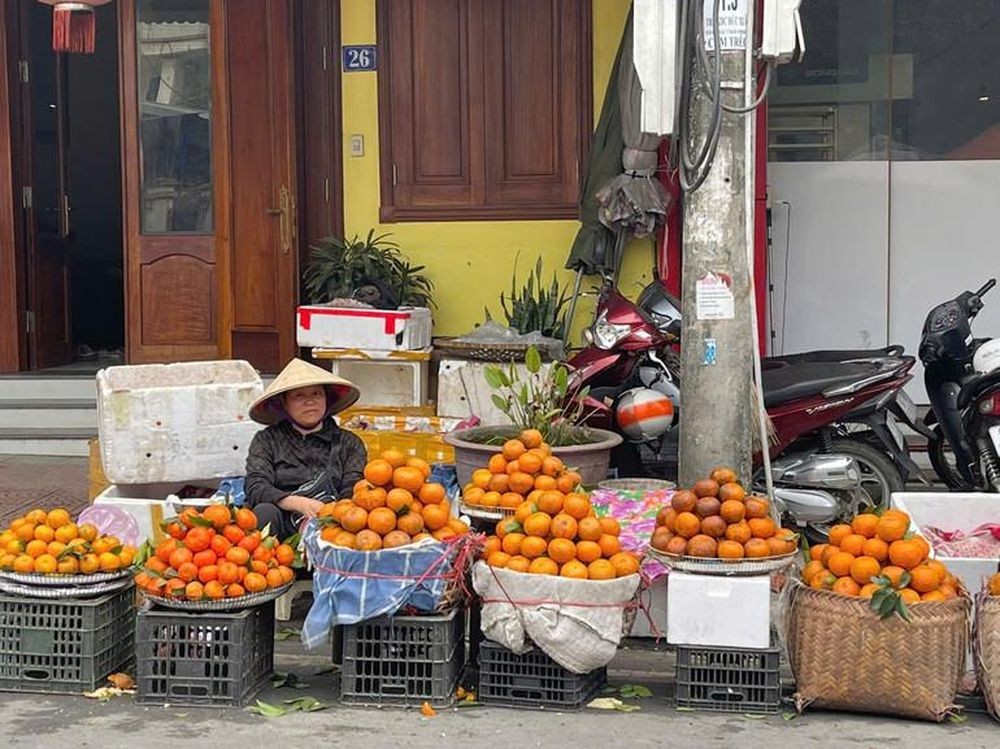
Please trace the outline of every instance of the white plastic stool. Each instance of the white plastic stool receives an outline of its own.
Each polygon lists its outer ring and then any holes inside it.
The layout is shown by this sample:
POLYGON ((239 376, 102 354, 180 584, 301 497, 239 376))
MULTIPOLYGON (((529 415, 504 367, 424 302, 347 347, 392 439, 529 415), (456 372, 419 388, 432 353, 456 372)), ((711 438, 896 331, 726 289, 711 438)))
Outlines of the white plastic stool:
POLYGON ((291 620, 292 607, 295 597, 303 592, 311 592, 312 588, 312 581, 307 579, 296 580, 288 591, 275 599, 275 620, 285 622, 291 620))

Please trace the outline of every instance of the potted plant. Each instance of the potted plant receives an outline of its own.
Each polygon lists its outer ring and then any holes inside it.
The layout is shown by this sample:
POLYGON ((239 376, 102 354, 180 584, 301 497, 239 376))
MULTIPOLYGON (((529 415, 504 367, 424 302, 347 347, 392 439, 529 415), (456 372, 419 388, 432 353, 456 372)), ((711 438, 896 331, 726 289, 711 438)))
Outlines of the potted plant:
POLYGON ((495 365, 487 366, 483 375, 493 390, 492 401, 511 421, 506 425, 489 425, 454 431, 444 436, 445 441, 455 447, 457 472, 461 484, 469 483, 473 471, 486 465, 489 457, 506 440, 516 436, 525 429, 538 429, 557 457, 582 475, 584 485, 595 485, 606 477, 612 449, 622 442, 622 437, 616 433, 582 425, 587 416, 583 403, 587 393, 586 387, 574 396, 569 396, 569 369, 560 361, 544 367, 538 350, 533 346, 526 351, 523 372, 512 364, 506 368, 495 365))
POLYGON ((375 236, 371 229, 363 240, 356 235, 350 240, 334 237, 324 238, 311 247, 311 257, 306 266, 303 279, 306 294, 311 304, 323 304, 333 299, 356 298, 382 308, 395 308, 401 306, 432 307, 433 282, 424 275, 425 266, 411 266, 396 243, 388 240, 389 234, 375 236), (356 294, 360 290, 365 290, 365 295, 356 294))
MULTIPOLYGON (((565 308, 569 300, 566 290, 560 287, 554 273, 550 285, 546 287, 542 279, 542 261, 539 256, 533 271, 520 291, 516 288, 514 277, 512 277, 509 304, 505 293, 501 292, 500 303, 508 326, 516 330, 522 335, 537 332, 548 338, 564 340, 567 330, 567 324, 565 308)), ((493 319, 489 309, 485 308, 485 317, 488 322, 493 319)), ((515 277, 517 261, 515 258, 515 277)))

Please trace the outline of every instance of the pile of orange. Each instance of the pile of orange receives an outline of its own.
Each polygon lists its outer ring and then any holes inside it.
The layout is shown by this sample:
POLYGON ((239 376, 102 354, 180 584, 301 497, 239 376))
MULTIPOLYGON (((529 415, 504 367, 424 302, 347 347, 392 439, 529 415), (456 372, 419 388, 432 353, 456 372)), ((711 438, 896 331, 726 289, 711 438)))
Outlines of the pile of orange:
POLYGON ((557 492, 566 495, 577 490, 581 482, 581 476, 577 473, 567 469, 559 458, 552 455, 550 446, 544 442, 542 434, 536 430, 524 430, 517 438, 506 441, 500 451, 489 458, 487 467, 475 471, 463 491, 463 503, 472 507, 513 510, 526 501, 536 502, 542 492, 557 492))
POLYGON ((640 567, 636 555, 622 550, 619 543, 620 527, 614 517, 597 518, 586 494, 572 492, 567 494, 555 489, 543 491, 534 498, 525 500, 516 507, 513 517, 503 519, 497 524, 495 535, 487 537, 483 557, 489 565, 523 573, 551 575, 580 579, 605 580, 637 573, 640 567))
POLYGON ((765 497, 749 496, 739 481, 734 471, 728 468, 716 468, 709 478, 697 481, 690 490, 680 489, 673 494, 670 505, 661 509, 656 518, 656 527, 649 543, 653 549, 671 555, 738 560, 746 558, 767 558, 793 553, 797 547, 797 534, 778 525, 772 517, 769 500, 765 497))
POLYGON ((133 564, 137 551, 134 547, 126 545, 113 536, 100 535, 98 529, 92 524, 77 525, 64 507, 49 511, 35 509, 13 520, 9 527, 0 531, 0 570, 28 574, 33 573, 71 575, 116 572, 133 564))
POLYGON ((910 517, 902 511, 889 509, 880 516, 872 513, 859 514, 848 524, 837 524, 830 529, 828 543, 810 547, 810 559, 802 572, 802 580, 813 588, 831 590, 836 593, 870 599, 882 587, 890 587, 898 592, 904 604, 912 604, 927 601, 943 601, 956 597, 960 587, 958 581, 941 562, 929 559, 930 545, 920 536, 909 534, 910 517))
POLYGON ((470 526, 451 515, 451 507, 442 484, 428 482, 431 472, 430 466, 421 459, 407 456, 398 450, 387 450, 366 465, 363 478, 355 485, 352 498, 327 503, 318 514, 321 538, 334 545, 364 551, 395 548, 430 538, 442 541, 467 533, 470 526))
POLYGON ((188 508, 176 519, 165 524, 168 537, 160 543, 135 577, 137 587, 155 596, 184 599, 192 601, 234 598, 284 586, 296 578, 292 567, 295 557, 295 550, 289 544, 281 544, 273 537, 264 537, 257 527, 257 517, 250 509, 236 509, 223 505, 210 505, 200 512, 188 508))

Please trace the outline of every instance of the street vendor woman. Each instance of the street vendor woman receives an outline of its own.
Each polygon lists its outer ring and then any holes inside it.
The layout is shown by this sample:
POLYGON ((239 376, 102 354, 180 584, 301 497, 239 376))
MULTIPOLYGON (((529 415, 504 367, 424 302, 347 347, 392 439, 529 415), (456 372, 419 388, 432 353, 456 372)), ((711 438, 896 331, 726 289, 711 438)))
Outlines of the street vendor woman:
POLYGON ((360 438, 338 426, 332 416, 356 402, 360 394, 355 385, 321 368, 296 358, 291 361, 250 408, 251 419, 268 427, 255 435, 249 449, 244 487, 247 505, 255 511, 261 528, 269 525, 272 532, 282 539, 294 535, 302 518, 314 518, 326 500, 351 496, 355 483, 362 479, 366 458, 366 450, 360 438))

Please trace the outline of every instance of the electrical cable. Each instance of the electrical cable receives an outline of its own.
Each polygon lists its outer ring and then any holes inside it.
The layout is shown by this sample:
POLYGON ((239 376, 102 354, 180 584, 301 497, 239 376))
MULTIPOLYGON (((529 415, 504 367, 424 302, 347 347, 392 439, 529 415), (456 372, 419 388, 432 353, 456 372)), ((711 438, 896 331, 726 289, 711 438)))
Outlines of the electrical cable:
POLYGON ((682 0, 682 41, 680 58, 682 65, 679 140, 675 154, 681 188, 686 192, 692 192, 698 189, 708 177, 713 163, 721 131, 722 108, 721 103, 721 88, 722 66, 719 14, 721 0, 713 0, 712 28, 713 44, 711 59, 704 52, 704 43, 702 29, 704 22, 704 0, 682 0), (695 91, 700 85, 706 89, 705 94, 712 105, 708 134, 700 146, 695 146, 691 135, 688 115, 695 91), (698 73, 703 73, 704 78, 699 84, 698 73), (694 49, 690 48, 693 39, 694 49))
POLYGON ((774 65, 770 62, 765 65, 765 76, 760 94, 751 104, 745 107, 732 107, 723 103, 722 107, 725 112, 735 114, 748 114, 754 111, 765 101, 772 79, 772 72, 774 65))

